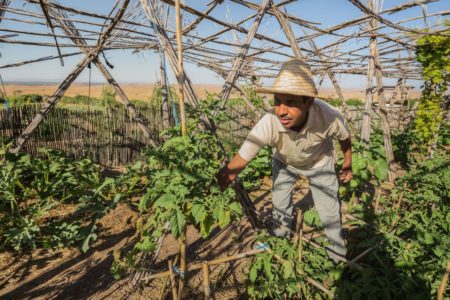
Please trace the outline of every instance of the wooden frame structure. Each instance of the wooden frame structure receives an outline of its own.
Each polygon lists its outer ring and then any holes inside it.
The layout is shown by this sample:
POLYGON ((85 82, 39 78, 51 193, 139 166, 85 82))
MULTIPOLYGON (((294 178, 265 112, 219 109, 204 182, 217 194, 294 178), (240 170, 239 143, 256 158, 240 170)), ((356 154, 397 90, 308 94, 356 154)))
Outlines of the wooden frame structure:
MULTIPOLYGON (((442 22, 428 23, 429 17, 450 15, 450 9, 428 15, 424 13, 416 17, 393 21, 391 16, 406 10, 424 6, 439 0, 410 0, 400 5, 382 10, 377 0, 348 0, 342 2, 360 12, 363 16, 328 27, 322 26, 319 20, 305 20, 284 9, 289 6, 302 5, 301 1, 289 0, 276 1, 272 0, 251 1, 247 0, 212 0, 196 7, 170 0, 117 0, 112 8, 102 14, 62 5, 52 0, 22 0, 29 5, 10 7, 10 1, 0 1, 0 21, 9 20, 8 24, 28 24, 29 30, 19 30, 13 27, 0 27, 0 43, 7 44, 55 47, 53 55, 0 66, 0 70, 35 63, 57 59, 63 64, 66 57, 82 55, 82 59, 59 86, 39 113, 22 133, 11 151, 18 152, 39 124, 62 97, 68 88, 88 65, 93 63, 116 92, 121 102, 154 146, 159 143, 147 125, 147 121, 139 116, 123 90, 102 62, 100 55, 105 52, 123 49, 141 52, 153 52, 166 58, 180 86, 181 100, 185 94, 188 104, 195 108, 199 104, 199 99, 183 66, 183 61, 209 69, 226 79, 220 96, 224 107, 234 87, 239 90, 239 80, 268 79, 275 77, 281 64, 292 56, 307 61, 316 75, 328 75, 340 99, 345 100, 336 75, 342 74, 367 76, 365 111, 361 133, 362 140, 368 143, 370 136, 370 116, 374 93, 378 96, 385 147, 389 166, 389 182, 394 180, 392 165, 394 159, 392 151, 384 90, 383 78, 397 78, 397 89, 404 96, 406 80, 421 80, 420 67, 411 54, 417 39, 428 34, 443 34, 446 29, 442 22), (229 21, 223 13, 227 4, 250 14, 236 23, 229 21), (243 43, 236 39, 230 42, 227 37, 232 33, 243 36, 243 43), (189 23, 181 28, 180 10, 189 23), (260 30, 261 24, 271 22, 276 22, 268 29, 260 30), (422 27, 417 28, 417 21, 425 20, 422 27), (167 15, 161 15, 160 10, 170 11, 167 15), (174 25, 178 24, 178 39, 174 25), (220 28, 212 32, 204 29, 220 28), (376 88, 373 84, 373 76, 376 80, 376 88)), ((234 187, 254 228, 262 227, 247 194, 239 182, 235 182, 234 187)), ((205 274, 205 292, 209 298, 208 276, 208 262, 185 269, 203 269, 205 274)), ((205 116, 202 120, 202 129, 215 131, 215 124, 205 116)), ((173 287, 174 276, 170 260, 169 271, 159 275, 147 275, 146 279, 157 276, 170 276, 173 287)), ((173 290, 174 297, 182 298, 182 286, 179 291, 173 290)), ((163 100, 167 114, 167 102, 163 100)))

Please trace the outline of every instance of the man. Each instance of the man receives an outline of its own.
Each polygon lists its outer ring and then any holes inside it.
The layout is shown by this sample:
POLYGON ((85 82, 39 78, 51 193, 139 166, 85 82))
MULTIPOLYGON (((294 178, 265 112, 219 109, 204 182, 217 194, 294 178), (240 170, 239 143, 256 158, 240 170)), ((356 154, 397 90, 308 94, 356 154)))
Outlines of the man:
POLYGON ((352 179, 351 158, 351 140, 349 131, 345 124, 341 114, 323 101, 315 99, 318 95, 309 67, 305 62, 294 59, 284 63, 278 75, 272 88, 263 91, 274 95, 274 112, 266 114, 253 128, 238 152, 228 165, 221 170, 218 175, 219 183, 222 188, 226 188, 256 155, 262 147, 268 145, 274 148, 273 165, 273 187, 272 191, 273 207, 273 220, 282 226, 274 227, 273 233, 278 236, 288 236, 293 208, 292 201, 292 192, 299 175, 303 175, 309 179, 310 189, 316 209, 319 215, 327 236, 332 245, 328 254, 335 262, 346 256, 346 249, 341 227, 340 204, 338 198, 338 182, 334 167, 332 138, 338 139, 344 155, 344 162, 338 178, 345 183, 352 179))

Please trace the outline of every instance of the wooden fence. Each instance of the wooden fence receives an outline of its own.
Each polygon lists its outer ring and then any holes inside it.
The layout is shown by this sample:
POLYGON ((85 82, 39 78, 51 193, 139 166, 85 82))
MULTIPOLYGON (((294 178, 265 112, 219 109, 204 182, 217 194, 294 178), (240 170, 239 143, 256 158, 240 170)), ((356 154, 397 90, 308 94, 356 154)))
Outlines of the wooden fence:
MULTIPOLYGON (((36 155, 41 147, 61 150, 75 158, 86 157, 99 164, 110 167, 122 165, 133 162, 149 144, 147 140, 136 123, 131 120, 123 107, 100 110, 79 110, 55 107, 37 129, 24 147, 24 151, 36 155)), ((226 112, 230 119, 218 124, 218 134, 227 148, 240 145, 258 119, 257 115, 246 106, 234 106, 227 108, 226 112)), ((27 105, 5 109, 0 109, 0 142, 4 143, 18 137, 39 110, 41 105, 27 105)), ((156 107, 138 106, 137 111, 148 120, 150 129, 159 137, 162 129, 162 120, 160 111, 156 107)), ((362 115, 362 109, 352 108, 346 114, 353 132, 359 131, 362 115)), ((398 118, 399 113, 395 109, 390 111, 390 120, 395 122, 398 118)), ((377 113, 373 111, 372 116, 375 123, 378 118, 377 113)), ((395 128, 398 124, 390 124, 395 128)))
MULTIPOLYGON (((75 158, 86 157, 97 163, 108 167, 123 165, 134 161, 140 154, 144 148, 150 145, 136 123, 131 120, 125 109, 121 107, 102 110, 79 110, 55 107, 40 125, 27 142, 23 150, 34 155, 38 155, 38 149, 43 147, 60 150, 75 158)), ((4 109, 0 109, 0 142, 5 143, 18 137, 42 107, 38 105, 27 105, 4 109)), ((255 114, 244 107, 228 108, 227 114, 232 118, 230 120, 219 124, 218 134, 228 144, 237 144, 242 142, 249 130, 255 122, 255 114)), ((141 107, 137 106, 137 111, 148 120, 149 126, 156 136, 160 135, 162 128, 162 118, 158 108, 146 106, 141 107)))

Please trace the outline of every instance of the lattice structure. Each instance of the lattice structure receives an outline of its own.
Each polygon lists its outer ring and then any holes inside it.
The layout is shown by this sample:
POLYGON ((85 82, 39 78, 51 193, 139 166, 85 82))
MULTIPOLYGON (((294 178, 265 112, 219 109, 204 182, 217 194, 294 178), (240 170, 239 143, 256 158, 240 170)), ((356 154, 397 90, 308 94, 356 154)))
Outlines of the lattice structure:
MULTIPOLYGON (((380 9, 380 4, 375 0, 349 0, 344 3, 360 11, 363 16, 329 27, 322 26, 319 20, 305 20, 289 12, 292 6, 302 7, 302 1, 286 0, 280 1, 213 0, 196 5, 180 4, 184 20, 182 45, 184 60, 215 72, 225 80, 220 96, 224 107, 234 87, 240 91, 239 79, 249 79, 256 83, 275 77, 282 63, 292 57, 305 60, 311 65, 313 73, 320 77, 328 76, 342 101, 343 95, 335 74, 353 74, 367 76, 366 111, 371 111, 374 92, 378 95, 386 151, 389 165, 393 162, 389 126, 387 120, 386 101, 384 94, 383 77, 398 78, 396 91, 406 91, 406 79, 421 79, 420 65, 414 60, 414 47, 416 39, 429 34, 443 34, 446 29, 442 22, 430 23, 429 17, 449 15, 450 9, 427 15, 426 5, 438 0, 413 0, 397 6, 380 9), (392 15, 417 6, 422 7, 422 13, 416 17, 392 22, 392 15), (226 13, 228 5, 249 13, 248 17, 232 22, 226 13), (270 29, 261 30, 262 23, 271 25, 270 29), (422 26, 417 28, 417 20, 423 20, 422 26), (323 45, 317 41, 332 41, 323 45), (376 79, 376 86, 373 86, 373 75, 376 79), (221 28, 212 32, 211 28, 221 28)), ((114 89, 131 116, 137 121, 148 138, 158 144, 147 125, 147 121, 138 115, 125 94, 103 63, 101 57, 104 52, 120 49, 129 49, 137 51, 162 51, 178 80, 183 86, 187 102, 195 108, 199 101, 188 75, 178 68, 177 45, 175 37, 173 0, 117 0, 112 7, 105 7, 105 13, 101 14, 80 10, 49 0, 28 0, 23 7, 9 7, 9 1, 0 1, 0 19, 29 24, 30 30, 23 31, 12 28, 0 28, 6 35, 0 36, 0 42, 6 44, 45 46, 55 46, 55 55, 0 66, 1 69, 56 59, 63 63, 65 58, 71 56, 82 56, 81 60, 53 94, 40 112, 19 137, 12 151, 18 152, 35 129, 82 71, 91 63, 96 66, 107 81, 114 89), (47 25, 48 33, 33 29, 38 25, 47 25), (26 36, 42 36, 42 41, 28 41, 26 36), (70 53, 67 49, 77 49, 70 53)), ((247 194, 239 182, 235 182, 234 187, 254 228, 262 227, 247 194)), ((370 114, 366 113, 363 120, 362 139, 368 142, 370 133, 370 114)), ((205 116, 201 126, 206 130, 215 130, 215 124, 205 116)), ((389 180, 393 181, 393 172, 390 166, 389 180)))

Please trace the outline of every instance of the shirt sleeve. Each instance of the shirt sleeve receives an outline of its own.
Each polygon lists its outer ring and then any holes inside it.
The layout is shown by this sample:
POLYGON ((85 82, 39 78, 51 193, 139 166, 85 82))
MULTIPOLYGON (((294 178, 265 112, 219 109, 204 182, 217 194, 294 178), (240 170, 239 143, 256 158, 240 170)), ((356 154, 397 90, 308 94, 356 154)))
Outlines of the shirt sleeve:
POLYGON ((272 136, 273 136, 272 129, 271 118, 270 114, 266 114, 263 118, 260 119, 250 132, 241 147, 238 153, 245 161, 250 161, 257 156, 262 147, 266 146, 271 144, 272 136))
POLYGON ((346 139, 350 137, 350 131, 346 124, 342 115, 340 112, 336 111, 336 116, 331 129, 331 136, 341 141, 346 139))

